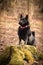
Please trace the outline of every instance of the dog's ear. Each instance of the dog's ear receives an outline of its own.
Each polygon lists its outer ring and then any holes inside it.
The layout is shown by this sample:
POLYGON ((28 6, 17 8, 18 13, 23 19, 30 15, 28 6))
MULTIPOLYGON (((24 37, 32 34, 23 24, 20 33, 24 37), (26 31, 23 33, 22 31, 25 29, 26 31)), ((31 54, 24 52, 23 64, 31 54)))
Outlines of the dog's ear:
POLYGON ((20 15, 20 19, 23 17, 21 13, 20 15))
POLYGON ((28 15, 26 15, 26 19, 28 19, 28 15))

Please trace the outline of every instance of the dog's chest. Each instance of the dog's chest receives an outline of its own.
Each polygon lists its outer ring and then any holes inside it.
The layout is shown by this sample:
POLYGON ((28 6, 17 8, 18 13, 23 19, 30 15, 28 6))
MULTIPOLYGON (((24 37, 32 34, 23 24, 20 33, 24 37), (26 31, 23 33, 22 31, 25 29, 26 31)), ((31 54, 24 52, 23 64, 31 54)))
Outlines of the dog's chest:
POLYGON ((25 35, 26 35, 28 30, 30 30, 28 28, 24 28, 24 29, 19 28, 19 34, 24 36, 25 35))

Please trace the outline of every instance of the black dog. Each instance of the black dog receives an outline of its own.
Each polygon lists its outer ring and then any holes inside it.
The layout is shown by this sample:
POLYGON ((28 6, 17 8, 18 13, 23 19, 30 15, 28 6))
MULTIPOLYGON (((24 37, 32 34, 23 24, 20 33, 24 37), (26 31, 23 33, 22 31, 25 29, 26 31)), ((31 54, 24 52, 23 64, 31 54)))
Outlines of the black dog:
POLYGON ((22 15, 20 15, 20 19, 19 24, 20 25, 18 29, 19 42, 20 45, 22 39, 23 40, 25 41, 25 44, 32 45, 34 44, 35 38, 35 32, 34 31, 30 31, 30 25, 28 19, 28 15, 25 16, 27 17, 23 17, 22 15))

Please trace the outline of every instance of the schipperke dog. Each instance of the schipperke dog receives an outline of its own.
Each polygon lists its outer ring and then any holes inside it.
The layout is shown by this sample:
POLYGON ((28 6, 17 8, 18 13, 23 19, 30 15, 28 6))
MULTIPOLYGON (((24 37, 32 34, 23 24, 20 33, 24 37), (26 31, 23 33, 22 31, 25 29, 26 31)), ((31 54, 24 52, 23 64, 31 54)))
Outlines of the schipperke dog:
POLYGON ((21 13, 20 17, 19 24, 20 25, 18 29, 19 42, 19 44, 21 44, 21 40, 24 40, 24 44, 33 45, 35 41, 35 32, 30 30, 30 25, 28 20, 28 16, 27 14, 24 18, 21 13))

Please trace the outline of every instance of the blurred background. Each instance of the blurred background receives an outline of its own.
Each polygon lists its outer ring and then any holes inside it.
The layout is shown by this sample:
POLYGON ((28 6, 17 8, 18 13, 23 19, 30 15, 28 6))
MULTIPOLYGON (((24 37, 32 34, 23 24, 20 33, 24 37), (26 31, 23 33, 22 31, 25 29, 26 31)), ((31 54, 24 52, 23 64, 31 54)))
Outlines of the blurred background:
POLYGON ((0 50, 8 45, 14 45, 18 44, 18 37, 17 32, 19 25, 18 26, 19 18, 20 14, 23 14, 25 16, 27 13, 29 17, 30 26, 31 30, 35 31, 35 37, 36 41, 35 42, 37 46, 35 47, 39 48, 37 49, 43 51, 43 0, 0 0, 0 50))

